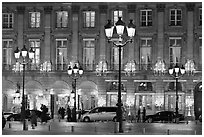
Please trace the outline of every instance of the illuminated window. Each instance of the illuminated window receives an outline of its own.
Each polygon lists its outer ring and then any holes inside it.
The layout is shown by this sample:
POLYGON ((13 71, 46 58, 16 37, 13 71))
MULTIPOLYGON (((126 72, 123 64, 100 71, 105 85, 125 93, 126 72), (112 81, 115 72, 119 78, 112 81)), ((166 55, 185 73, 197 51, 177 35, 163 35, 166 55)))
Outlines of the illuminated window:
POLYGON ((59 70, 66 70, 67 64, 67 39, 56 39, 56 69, 59 70))
POLYGON ((123 11, 119 10, 115 10, 114 12, 113 10, 113 21, 114 25, 118 20, 118 17, 122 17, 121 19, 123 20, 123 11))
POLYGON ((169 53, 170 59, 169 57, 170 61, 170 64, 175 64, 180 62, 181 58, 181 47, 182 41, 181 37, 172 37, 170 38, 169 39, 169 45, 170 43, 169 50, 170 50, 169 53))
POLYGON ((90 27, 95 27, 95 11, 84 11, 83 14, 84 23, 84 27, 87 27, 85 28, 90 27))
POLYGON ((83 39, 84 46, 83 51, 83 64, 86 66, 83 66, 87 69, 85 70, 93 70, 94 68, 95 52, 95 40, 93 39, 83 39))
POLYGON ((183 25, 181 24, 182 20, 182 10, 180 9, 170 9, 170 26, 179 26, 183 25))
POLYGON ((12 13, 2 13, 2 25, 3 29, 9 29, 13 28, 14 20, 14 14, 12 13))
MULTIPOLYGON (((111 60, 112 58, 112 65, 113 63, 112 67, 114 67, 111 69, 118 70, 119 68, 119 51, 118 47, 112 47, 112 56, 111 60)), ((121 66, 122 68, 123 60, 123 46, 121 49, 121 66)))
POLYGON ((57 22, 56 27, 59 28, 66 28, 68 25, 68 12, 66 11, 59 11, 57 12, 56 13, 57 22))
POLYGON ((40 12, 29 12, 30 22, 30 27, 33 28, 39 28, 40 26, 40 12))
POLYGON ((34 54, 34 58, 32 59, 31 68, 33 70, 37 69, 39 67, 40 61, 40 39, 30 39, 29 42, 30 47, 32 47, 35 52, 34 54))
POLYGON ((150 82, 140 82, 140 84, 138 88, 139 91, 153 91, 152 83, 150 82))
POLYGON ((2 44, 3 48, 3 53, 2 51, 3 57, 2 55, 3 59, 2 60, 3 64, 3 68, 7 70, 9 70, 10 66, 12 63, 12 58, 13 54, 12 49, 13 40, 11 39, 3 39, 2 43, 3 45, 2 44))
POLYGON ((145 10, 140 10, 140 25, 143 26, 152 26, 152 10, 151 9, 147 9, 145 10))
POLYGON ((151 61, 151 49, 152 49, 151 47, 152 43, 152 39, 150 38, 141 38, 140 54, 140 65, 141 69, 146 70, 150 69, 151 61))

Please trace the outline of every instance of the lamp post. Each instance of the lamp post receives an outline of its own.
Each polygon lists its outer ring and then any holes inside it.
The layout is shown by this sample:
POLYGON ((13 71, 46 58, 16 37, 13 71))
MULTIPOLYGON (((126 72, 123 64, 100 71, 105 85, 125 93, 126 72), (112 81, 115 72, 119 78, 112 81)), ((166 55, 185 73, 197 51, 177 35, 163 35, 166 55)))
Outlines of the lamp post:
POLYGON ((14 55, 17 60, 20 58, 21 55, 23 57, 23 61, 19 62, 21 61, 18 62, 23 65, 23 85, 22 100, 21 114, 21 118, 23 122, 23 130, 27 130, 27 125, 25 124, 27 124, 25 119, 26 117, 25 108, 26 110, 25 105, 26 107, 25 96, 24 90, 25 74, 25 65, 29 62, 26 62, 26 59, 28 55, 29 59, 33 59, 34 57, 34 53, 35 53, 31 47, 29 51, 28 51, 25 46, 24 44, 24 46, 21 50, 21 52, 18 48, 18 46, 14 52, 14 55))
POLYGON ((72 118, 73 122, 77 122, 76 113, 76 81, 79 77, 80 76, 83 74, 83 70, 82 67, 78 67, 76 63, 75 64, 73 68, 72 68, 71 64, 68 68, 68 72, 67 70, 69 76, 74 80, 74 82, 72 86, 73 90, 72 93, 74 93, 74 106, 73 111, 74 109, 73 114, 73 120, 72 118))
POLYGON ((185 69, 183 65, 181 66, 182 67, 178 66, 177 62, 176 65, 174 67, 170 66, 169 70, 169 74, 175 78, 176 80, 176 109, 175 107, 176 113, 176 118, 178 115, 178 102, 179 98, 178 93, 178 80, 184 73, 185 75, 185 69))
POLYGON ((133 20, 130 20, 130 22, 127 27, 123 21, 122 21, 121 17, 119 17, 117 23, 116 21, 115 26, 112 25, 111 20, 108 20, 108 23, 104 26, 105 30, 105 34, 108 39, 108 41, 113 43, 114 45, 114 46, 118 47, 119 53, 119 74, 118 95, 118 101, 116 105, 118 106, 117 115, 117 119, 119 123, 119 132, 121 133, 123 132, 122 125, 122 119, 123 121, 122 114, 122 105, 123 105, 121 101, 121 48, 125 46, 128 43, 133 41, 132 38, 133 38, 135 34, 135 30, 136 26, 133 24, 133 20), (114 28, 116 28, 116 31, 119 37, 117 42, 113 41, 112 39, 114 28), (123 40, 122 36, 124 35, 124 31, 126 28, 129 39, 123 43, 122 44, 123 40))

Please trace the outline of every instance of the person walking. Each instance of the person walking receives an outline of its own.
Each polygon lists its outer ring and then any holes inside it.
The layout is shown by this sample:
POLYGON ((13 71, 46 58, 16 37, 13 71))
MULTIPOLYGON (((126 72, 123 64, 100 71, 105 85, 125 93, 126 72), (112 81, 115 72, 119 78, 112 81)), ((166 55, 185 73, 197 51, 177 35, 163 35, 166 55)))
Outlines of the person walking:
POLYGON ((35 129, 35 126, 37 126, 37 116, 35 112, 36 111, 31 111, 31 128, 34 129, 35 129))
POLYGON ((69 106, 67 108, 67 113, 66 111, 67 115, 67 122, 70 122, 72 118, 71 110, 69 106))
POLYGON ((63 106, 61 109, 61 118, 64 119, 65 114, 65 110, 63 106))
POLYGON ((145 122, 146 116, 146 110, 144 106, 143 109, 143 114, 142 112, 143 116, 142 118, 143 120, 143 124, 145 122))
POLYGON ((141 118, 140 117, 140 109, 139 107, 137 114, 137 122, 140 122, 141 118))

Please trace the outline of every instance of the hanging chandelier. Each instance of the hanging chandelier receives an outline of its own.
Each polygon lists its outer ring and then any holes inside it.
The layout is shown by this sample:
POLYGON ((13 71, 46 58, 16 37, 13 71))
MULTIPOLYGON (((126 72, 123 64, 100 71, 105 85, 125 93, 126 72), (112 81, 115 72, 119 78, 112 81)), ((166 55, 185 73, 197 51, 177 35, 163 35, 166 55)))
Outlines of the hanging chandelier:
POLYGON ((100 61, 96 66, 96 75, 98 76, 102 76, 102 75, 106 76, 107 72, 107 62, 105 61, 100 61))
POLYGON ((154 67, 154 74, 157 75, 164 75, 166 73, 165 64, 163 60, 162 59, 158 59, 154 67))
POLYGON ((125 66, 124 71, 127 73, 124 73, 128 76, 130 76, 132 74, 134 76, 135 76, 136 70, 136 64, 134 60, 132 60, 128 62, 127 63, 125 66))

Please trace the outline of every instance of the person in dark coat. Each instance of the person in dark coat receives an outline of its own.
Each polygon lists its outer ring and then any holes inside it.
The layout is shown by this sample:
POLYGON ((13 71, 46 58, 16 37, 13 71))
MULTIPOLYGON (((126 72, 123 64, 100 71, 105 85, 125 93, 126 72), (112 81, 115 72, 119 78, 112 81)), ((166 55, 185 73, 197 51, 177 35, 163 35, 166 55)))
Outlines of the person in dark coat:
POLYGON ((66 111, 67 115, 67 122, 70 122, 72 118, 72 115, 70 107, 68 105, 67 109, 67 113, 66 111))
POLYGON ((46 124, 47 122, 47 116, 48 108, 44 105, 42 103, 41 108, 42 111, 41 116, 41 123, 45 122, 46 124))
POLYGON ((143 118, 143 122, 145 122, 146 114, 146 110, 144 106, 143 109, 143 113, 142 113, 143 115, 142 120, 143 118))
POLYGON ((62 106, 61 110, 60 114, 61 112, 61 118, 64 119, 65 114, 65 110, 62 106))
POLYGON ((35 129, 35 126, 37 126, 37 116, 35 112, 33 111, 31 111, 31 125, 32 129, 35 129))
POLYGON ((138 110, 137 116, 138 116, 137 118, 137 122, 140 122, 141 118, 140 120, 140 107, 138 110))

